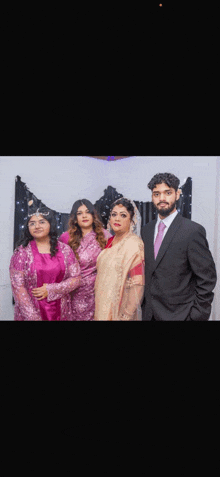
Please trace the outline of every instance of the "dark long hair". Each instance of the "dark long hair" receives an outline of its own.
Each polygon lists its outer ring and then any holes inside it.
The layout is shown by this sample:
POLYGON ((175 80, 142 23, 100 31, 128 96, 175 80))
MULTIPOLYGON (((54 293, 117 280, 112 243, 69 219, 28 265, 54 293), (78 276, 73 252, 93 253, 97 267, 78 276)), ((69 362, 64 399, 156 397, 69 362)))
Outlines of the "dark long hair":
MULTIPOLYGON (((51 257, 55 256, 58 251, 58 236, 56 226, 56 222, 54 217, 54 213, 49 209, 46 207, 41 207, 36 210, 31 212, 34 216, 38 209, 38 212, 42 217, 50 223, 50 229, 49 233, 50 241, 50 253, 51 257), (43 214, 49 213, 49 214, 45 216, 43 214)), ((32 217, 28 217, 28 218, 25 224, 23 234, 19 241, 16 244, 16 248, 17 248, 21 245, 26 248, 30 241, 34 240, 34 237, 30 234, 28 226, 28 224, 32 217)))
POLYGON ((82 238, 82 232, 80 227, 77 222, 77 212, 79 208, 83 205, 85 205, 89 211, 89 212, 93 217, 93 229, 96 234, 96 239, 102 249, 104 249, 106 245, 106 241, 103 230, 103 225, 94 206, 90 201, 86 199, 78 200, 73 204, 71 211, 68 227, 68 230, 70 238, 68 243, 74 252, 78 260, 79 258, 77 251, 79 246, 82 238))

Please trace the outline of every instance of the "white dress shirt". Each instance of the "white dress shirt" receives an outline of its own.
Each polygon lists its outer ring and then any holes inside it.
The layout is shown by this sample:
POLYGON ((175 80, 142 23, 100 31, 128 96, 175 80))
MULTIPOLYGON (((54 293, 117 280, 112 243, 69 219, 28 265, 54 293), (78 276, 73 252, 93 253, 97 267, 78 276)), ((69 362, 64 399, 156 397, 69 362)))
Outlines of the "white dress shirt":
POLYGON ((163 222, 165 226, 166 224, 166 228, 164 229, 163 238, 163 240, 170 226, 177 215, 178 213, 177 209, 175 212, 170 214, 170 215, 166 217, 161 220, 158 213, 158 218, 156 223, 154 237, 154 244, 158 233, 159 222, 163 222))

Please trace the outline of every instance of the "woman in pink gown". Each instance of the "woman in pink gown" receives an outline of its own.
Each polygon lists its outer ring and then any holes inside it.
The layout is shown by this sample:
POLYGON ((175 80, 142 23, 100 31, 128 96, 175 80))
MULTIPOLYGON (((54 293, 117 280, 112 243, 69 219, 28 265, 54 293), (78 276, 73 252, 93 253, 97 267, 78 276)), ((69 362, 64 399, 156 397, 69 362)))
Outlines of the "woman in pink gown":
POLYGON ((102 224, 94 207, 90 201, 84 199, 79 200, 74 203, 71 211, 68 231, 62 234, 59 240, 62 242, 70 245, 79 261, 81 272, 81 282, 80 286, 72 295, 72 310, 75 321, 90 321, 94 320, 95 304, 94 288, 97 271, 96 266, 97 258, 106 245, 107 241, 112 235, 104 229, 102 224))
POLYGON ((44 206, 28 216, 28 221, 25 227, 23 237, 20 241, 11 259, 10 266, 10 275, 13 294, 15 302, 15 308, 14 319, 21 321, 25 320, 40 321, 69 321, 73 320, 70 291, 71 292, 79 287, 81 278, 79 265, 72 250, 68 245, 58 242, 55 222, 51 211, 44 206))

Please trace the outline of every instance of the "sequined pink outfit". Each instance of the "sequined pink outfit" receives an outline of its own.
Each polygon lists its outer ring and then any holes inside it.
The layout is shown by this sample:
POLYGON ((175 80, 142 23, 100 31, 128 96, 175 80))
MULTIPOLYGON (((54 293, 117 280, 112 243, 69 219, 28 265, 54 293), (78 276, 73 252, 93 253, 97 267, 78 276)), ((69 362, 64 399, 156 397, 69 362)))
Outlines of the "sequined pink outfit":
MULTIPOLYGON (((81 282, 80 286, 72 295, 72 310, 75 321, 90 321, 94 320, 95 304, 94 287, 97 273, 96 264, 98 256, 102 251, 96 239, 96 233, 92 231, 82 238, 79 248, 77 250, 81 272, 81 282)), ((60 236, 59 240, 64 243, 68 244, 69 238, 69 233, 65 232, 60 236)), ((107 231, 103 229, 103 230, 106 239, 112 236, 107 231)))
POLYGON ((50 254, 39 254, 35 241, 31 241, 26 247, 20 246, 14 253, 11 259, 10 266, 10 275, 13 294, 15 301, 14 319, 21 321, 25 320, 40 321, 58 321, 62 320, 67 321, 73 321, 70 293, 80 285, 80 268, 73 252, 69 246, 58 242, 58 251, 55 257, 51 258, 50 254), (32 289, 42 286, 43 283, 47 283, 48 297, 39 301, 34 298, 32 294, 32 289))

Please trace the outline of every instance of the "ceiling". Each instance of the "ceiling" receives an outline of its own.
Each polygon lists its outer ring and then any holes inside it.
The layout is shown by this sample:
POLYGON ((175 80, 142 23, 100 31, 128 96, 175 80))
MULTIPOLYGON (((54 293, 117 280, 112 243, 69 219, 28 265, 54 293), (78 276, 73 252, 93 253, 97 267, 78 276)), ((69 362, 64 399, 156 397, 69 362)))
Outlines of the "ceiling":
POLYGON ((86 157, 91 157, 95 158, 109 161, 122 159, 124 158, 133 157, 131 156, 88 156, 86 157))

